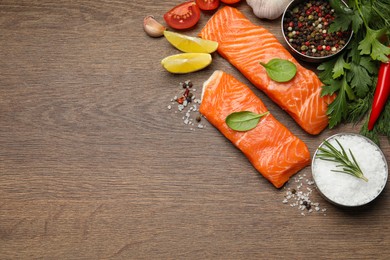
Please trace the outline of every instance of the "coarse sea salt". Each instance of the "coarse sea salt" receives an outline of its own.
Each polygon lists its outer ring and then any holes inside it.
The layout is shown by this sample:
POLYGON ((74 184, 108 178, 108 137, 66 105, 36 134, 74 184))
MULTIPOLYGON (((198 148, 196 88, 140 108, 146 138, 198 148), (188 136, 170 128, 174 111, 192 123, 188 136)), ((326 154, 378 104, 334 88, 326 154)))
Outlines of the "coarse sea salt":
POLYGON ((314 181, 310 178, 305 175, 307 174, 303 174, 299 175, 295 175, 284 187, 285 193, 282 203, 291 207, 296 207, 302 216, 306 216, 313 213, 319 213, 325 215, 327 209, 323 207, 321 209, 320 203, 313 200, 312 195, 316 188, 314 185, 314 181))
POLYGON ((370 140, 360 135, 354 134, 337 134, 327 139, 328 142, 338 149, 340 149, 336 141, 338 140, 348 154, 350 149, 359 165, 364 175, 368 180, 368 182, 354 176, 348 174, 332 171, 341 169, 337 167, 338 163, 320 159, 316 157, 319 150, 313 155, 312 170, 313 178, 320 193, 327 199, 337 205, 351 207, 364 205, 375 199, 382 191, 386 184, 388 176, 388 168, 386 160, 381 150, 370 140))

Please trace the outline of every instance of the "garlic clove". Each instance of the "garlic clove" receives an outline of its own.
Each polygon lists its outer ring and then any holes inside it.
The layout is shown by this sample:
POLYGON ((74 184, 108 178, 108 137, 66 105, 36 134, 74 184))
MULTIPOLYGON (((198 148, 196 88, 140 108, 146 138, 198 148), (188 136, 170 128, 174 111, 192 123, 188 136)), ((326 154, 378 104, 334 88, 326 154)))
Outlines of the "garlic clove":
POLYGON ((163 25, 156 21, 152 15, 149 15, 145 17, 143 23, 143 27, 145 31, 149 36, 154 37, 159 37, 163 36, 164 32, 167 29, 163 25))

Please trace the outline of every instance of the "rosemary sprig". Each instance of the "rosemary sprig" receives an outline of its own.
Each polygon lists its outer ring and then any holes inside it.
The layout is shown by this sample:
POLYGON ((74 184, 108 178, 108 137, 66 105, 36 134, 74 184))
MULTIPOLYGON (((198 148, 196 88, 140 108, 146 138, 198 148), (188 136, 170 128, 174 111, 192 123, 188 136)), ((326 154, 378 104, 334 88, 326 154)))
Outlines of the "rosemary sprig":
POLYGON ((349 174, 361 179, 367 182, 368 180, 364 175, 360 167, 350 149, 349 150, 350 155, 352 159, 352 161, 348 156, 343 147, 337 139, 336 141, 339 146, 341 151, 337 149, 331 144, 326 140, 325 140, 322 146, 318 148, 321 153, 318 153, 317 156, 320 159, 333 162, 340 163, 335 166, 343 169, 341 170, 333 170, 331 171, 349 174))

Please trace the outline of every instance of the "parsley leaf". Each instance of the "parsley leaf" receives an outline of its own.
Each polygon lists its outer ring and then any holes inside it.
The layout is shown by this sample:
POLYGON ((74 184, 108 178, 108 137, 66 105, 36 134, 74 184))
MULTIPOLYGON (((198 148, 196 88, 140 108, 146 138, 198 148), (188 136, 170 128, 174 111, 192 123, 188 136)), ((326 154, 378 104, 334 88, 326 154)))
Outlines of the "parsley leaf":
POLYGON ((362 66, 359 66, 361 65, 355 63, 351 63, 351 71, 352 72, 347 75, 347 79, 350 83, 352 88, 355 90, 356 94, 358 97, 362 97, 366 96, 370 89, 369 87, 371 86, 373 81, 367 70, 362 66))
POLYGON ((371 57, 366 56, 362 56, 360 59, 360 65, 364 67, 370 74, 373 74, 377 72, 378 70, 377 64, 373 62, 370 58, 371 57))
POLYGON ((346 79, 346 76, 343 76, 342 79, 337 80, 333 80, 331 85, 324 88, 322 94, 327 92, 331 93, 332 90, 339 90, 338 94, 336 98, 328 107, 327 114, 330 118, 329 119, 329 128, 332 128, 339 124, 342 121, 347 119, 348 113, 348 100, 356 99, 355 98, 354 94, 346 79))
POLYGON ((346 92, 349 99, 350 100, 355 100, 356 97, 355 96, 354 92, 349 85, 347 81, 346 76, 344 76, 342 80, 342 91, 345 91, 346 92))
POLYGON ((339 31, 344 31, 348 30, 351 25, 352 30, 356 32, 358 31, 363 24, 363 20, 360 15, 356 12, 351 12, 353 13, 338 13, 337 12, 336 17, 329 27, 329 32, 332 33, 339 31))
POLYGON ((341 86, 341 81, 339 80, 334 80, 332 79, 328 81, 327 84, 322 87, 321 94, 322 97, 328 95, 332 95, 338 91, 340 90, 341 86))
POLYGON ((390 48, 382 44, 378 39, 387 33, 387 28, 385 28, 378 30, 374 30, 368 27, 367 28, 367 32, 366 36, 359 44, 358 49, 361 50, 360 54, 362 55, 366 54, 370 54, 373 60, 378 60, 382 62, 387 62, 388 60, 387 55, 389 55, 390 53, 390 48))
MULTIPOLYGON (((328 106, 327 114, 329 117, 329 128, 332 128, 339 124, 339 123, 347 117, 347 100, 345 91, 344 91, 340 89, 340 90, 337 96, 333 102, 328 106)), ((338 84, 341 84, 341 81, 338 81, 338 84)))
POLYGON ((350 15, 337 15, 337 16, 329 27, 329 32, 332 33, 339 31, 347 31, 351 23, 351 20, 350 15))
POLYGON ((322 63, 322 64, 317 67, 318 70, 323 71, 319 73, 319 77, 323 83, 327 83, 328 78, 329 79, 333 79, 333 69, 335 61, 334 59, 322 63))
POLYGON ((335 79, 345 74, 345 70, 343 69, 350 69, 350 64, 345 62, 345 61, 342 55, 340 55, 337 60, 332 71, 333 73, 333 79, 335 79))
POLYGON ((354 32, 358 32, 361 27, 363 24, 363 20, 357 12, 350 16, 350 17, 352 21, 352 29, 354 32))

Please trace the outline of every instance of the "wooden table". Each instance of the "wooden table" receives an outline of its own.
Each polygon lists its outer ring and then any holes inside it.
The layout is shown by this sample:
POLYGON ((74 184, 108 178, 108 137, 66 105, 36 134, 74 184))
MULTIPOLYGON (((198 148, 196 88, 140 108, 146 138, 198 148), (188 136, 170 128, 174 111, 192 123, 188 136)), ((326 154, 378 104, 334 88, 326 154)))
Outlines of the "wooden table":
MULTIPOLYGON (((284 188, 277 190, 255 170, 244 156, 204 119, 204 130, 186 125, 171 99, 181 91, 179 83, 188 79, 192 81, 199 97, 202 83, 217 69, 222 69, 248 84, 264 102, 272 113, 296 135, 306 142, 312 154, 323 139, 338 132, 359 132, 359 126, 343 125, 315 136, 308 135, 284 112, 251 84, 225 60, 215 53, 212 65, 202 71, 185 75, 171 75, 160 66, 160 59, 178 52, 163 38, 150 38, 143 31, 142 25, 144 16, 153 14, 161 23, 163 14, 181 1, 105 1, 1 0, 0 6, 0 259, 282 259, 388 259, 390 252, 390 191, 387 187, 380 197, 368 207, 347 210, 330 205, 314 189, 310 200, 320 203, 320 210, 309 213, 283 203, 287 190, 298 185, 293 180, 284 188)), ((252 21, 269 29, 281 40, 279 21, 260 21, 243 0, 237 7, 252 21)), ((203 14, 198 26, 184 33, 195 36, 212 14, 203 14)), ((390 148, 387 139, 382 138, 382 148, 389 164, 390 148)), ((311 171, 308 167, 295 176, 310 179, 311 171)))

